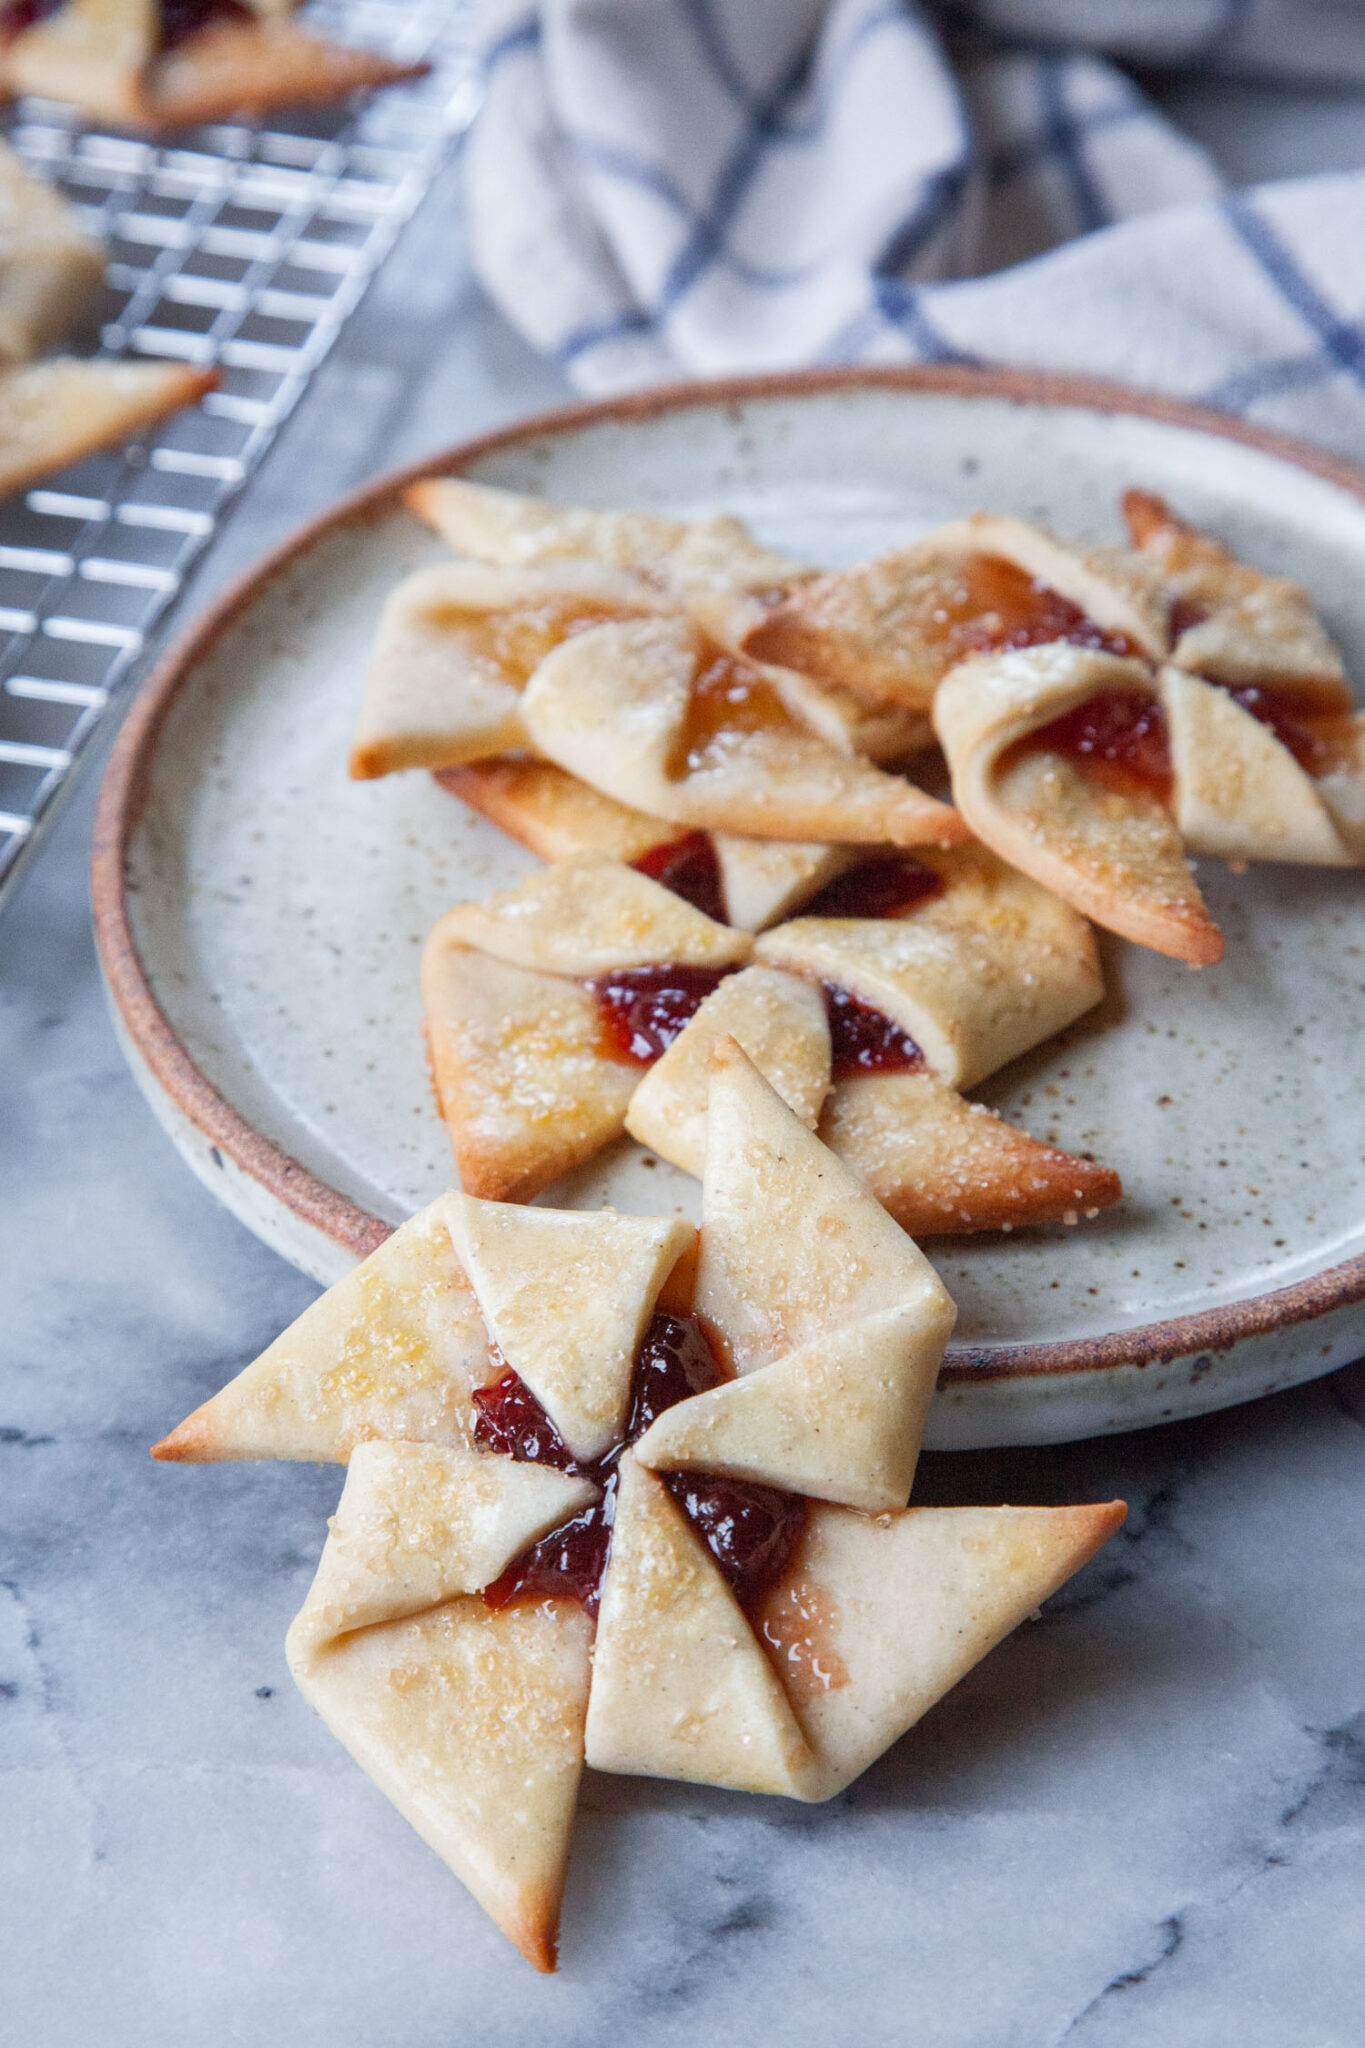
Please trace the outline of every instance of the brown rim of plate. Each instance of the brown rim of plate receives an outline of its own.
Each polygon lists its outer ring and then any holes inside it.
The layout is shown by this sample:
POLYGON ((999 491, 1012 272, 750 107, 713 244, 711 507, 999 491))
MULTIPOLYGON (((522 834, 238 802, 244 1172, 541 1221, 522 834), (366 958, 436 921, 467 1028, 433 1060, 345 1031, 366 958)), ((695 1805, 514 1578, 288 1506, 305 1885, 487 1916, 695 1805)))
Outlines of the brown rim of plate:
MULTIPOLYGON (((202 1074, 159 1006, 133 936, 125 888, 125 856, 144 804, 160 729, 179 691, 226 631, 252 606, 262 588, 341 524, 382 514, 418 479, 460 471, 499 450, 606 421, 643 421, 673 411, 865 388, 929 392, 1124 413, 1204 432, 1263 451, 1333 483, 1365 503, 1365 472, 1321 449, 1187 403, 1091 379, 1036 371, 911 366, 823 369, 659 387, 609 400, 560 408, 484 435, 362 487, 298 531, 231 586, 162 656, 133 699, 104 777, 94 829, 92 883, 95 935, 102 970, 123 1024, 160 1087, 209 1141, 300 1219, 361 1258, 389 1237, 392 1226, 360 1209, 251 1127, 202 1074)), ((949 1352, 940 1384, 965 1384, 1164 1364, 1197 1354, 1226 1351, 1238 1343, 1365 1301, 1365 1255, 1358 1255, 1297 1283, 1217 1308, 1101 1336, 949 1352)))

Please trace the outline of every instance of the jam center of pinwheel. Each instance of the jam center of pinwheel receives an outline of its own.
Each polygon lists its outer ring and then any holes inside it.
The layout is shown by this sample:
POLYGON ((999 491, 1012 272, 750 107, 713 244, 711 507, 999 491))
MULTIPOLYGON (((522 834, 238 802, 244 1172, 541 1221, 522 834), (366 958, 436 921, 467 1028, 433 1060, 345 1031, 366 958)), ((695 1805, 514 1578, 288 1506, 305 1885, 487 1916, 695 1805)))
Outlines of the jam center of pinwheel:
POLYGON ((1160 703, 1153 693, 1113 689, 1098 692, 1028 735, 1010 752, 1016 755, 1041 752, 1063 755, 1093 782, 1122 794, 1143 792, 1167 804, 1172 790, 1172 770, 1167 727, 1160 703))
POLYGON ((863 860, 827 884, 800 909, 802 917, 887 919, 900 916, 942 892, 945 882, 937 871, 907 853, 889 853, 863 860))
POLYGON ((1333 694, 1329 702, 1325 691, 1316 700, 1311 685, 1262 683, 1251 685, 1220 684, 1246 712, 1270 728, 1308 776, 1319 778, 1348 763, 1351 756, 1352 719, 1349 713, 1342 713, 1333 694))
POLYGON ((717 923, 728 923, 721 866, 713 843, 708 832, 697 830, 653 848, 631 864, 637 871, 658 882, 717 923))
POLYGON ((936 605, 927 633, 961 655, 1003 651, 1059 642, 1126 656, 1137 651, 1125 634, 1105 631, 1072 601, 1006 559, 986 554, 966 557, 936 605))
POLYGON ((160 46, 163 51, 175 48, 203 29, 217 22, 232 21, 250 23, 255 19, 251 9, 240 0, 159 0, 160 28, 160 46))
POLYGON ((606 1057, 646 1067, 661 1057, 732 968, 705 968, 670 964, 615 971, 588 984, 597 1002, 601 1029, 601 1048, 606 1057))
POLYGON ((915 1041, 884 1013, 864 1003, 836 984, 824 982, 822 986, 831 1042, 831 1079, 837 1081, 857 1075, 912 1070, 925 1065, 923 1054, 915 1041))
POLYGON ((714 765, 724 754, 727 738, 777 729, 801 729, 771 681, 756 664, 718 648, 707 648, 693 682, 686 717, 676 752, 688 773, 714 765))
MULTIPOLYGON (((515 1602, 567 1597, 596 1613, 612 1535, 620 1454, 668 1408, 729 1379, 697 1316, 658 1312, 652 1317, 637 1356, 624 1438, 594 1465, 577 1463, 532 1390, 509 1368, 474 1394, 476 1443, 485 1450, 587 1477, 602 1489, 599 1500, 518 1556, 482 1596, 496 1610, 515 1602)), ((673 1498, 710 1551, 741 1607, 751 1613, 791 1562, 806 1522, 805 1498, 749 1482, 691 1472, 660 1475, 673 1498)))
POLYGON ((67 0, 9 0, 0 12, 0 37, 8 42, 59 10, 67 0))

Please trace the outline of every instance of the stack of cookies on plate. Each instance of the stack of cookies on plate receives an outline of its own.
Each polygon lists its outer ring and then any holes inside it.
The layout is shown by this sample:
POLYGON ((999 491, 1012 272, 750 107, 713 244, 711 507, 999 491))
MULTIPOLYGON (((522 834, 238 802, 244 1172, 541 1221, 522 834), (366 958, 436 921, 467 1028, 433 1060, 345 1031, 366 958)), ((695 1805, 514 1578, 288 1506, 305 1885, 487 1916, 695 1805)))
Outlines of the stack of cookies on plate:
POLYGON ((1095 1215, 1122 1194, 1113 1167, 1041 1144, 964 1094, 1092 1009, 1104 993, 1092 921, 1197 967, 1218 961, 1224 942, 1200 895, 1189 855, 1356 865, 1365 855, 1365 732, 1337 653, 1300 587, 1250 568, 1142 491, 1125 498, 1130 546, 1071 546, 1018 518, 979 513, 868 564, 822 575, 766 549, 732 516, 687 521, 566 507, 449 477, 412 486, 407 501, 459 554, 396 588, 380 622, 350 767, 361 778, 420 766, 551 864, 515 890, 449 911, 429 937, 422 974, 432 1075, 466 1189, 495 1199, 527 1201, 625 1132, 692 1174, 703 1170, 707 1059, 720 1036, 733 1034, 793 1111, 915 1235, 1003 1228, 1095 1215))

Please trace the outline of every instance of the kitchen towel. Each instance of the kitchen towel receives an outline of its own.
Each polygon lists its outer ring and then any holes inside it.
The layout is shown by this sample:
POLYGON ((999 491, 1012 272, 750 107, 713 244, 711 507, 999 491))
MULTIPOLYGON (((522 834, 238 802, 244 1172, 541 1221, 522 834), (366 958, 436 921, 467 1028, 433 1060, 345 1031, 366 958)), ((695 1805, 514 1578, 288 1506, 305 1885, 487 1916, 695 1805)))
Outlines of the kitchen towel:
POLYGON ((1220 406, 1365 454, 1365 173, 1338 173, 1226 193, 1211 162, 1140 90, 1124 63, 1272 79, 1365 83, 1365 9, 1343 0, 990 0, 921 8, 896 0, 485 0, 481 16, 485 99, 469 148, 468 209, 475 266, 511 321, 585 393, 602 394, 666 380, 848 361, 1010 363, 1110 376, 1220 406))

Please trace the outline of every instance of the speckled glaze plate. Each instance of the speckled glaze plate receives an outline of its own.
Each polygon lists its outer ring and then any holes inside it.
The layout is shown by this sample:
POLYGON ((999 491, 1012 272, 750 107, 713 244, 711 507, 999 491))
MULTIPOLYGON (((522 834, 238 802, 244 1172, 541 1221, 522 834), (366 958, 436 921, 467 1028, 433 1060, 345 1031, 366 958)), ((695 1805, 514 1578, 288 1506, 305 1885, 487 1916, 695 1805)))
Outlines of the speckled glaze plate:
MULTIPOLYGON (((354 785, 344 775, 348 738, 378 609, 397 578, 443 553, 397 496, 413 476, 446 470, 570 500, 692 514, 732 508, 773 545, 818 562, 846 563, 978 506, 1014 511, 1075 535, 1118 537, 1117 494, 1134 482, 1159 491, 1250 559, 1309 585, 1357 674, 1365 674, 1365 477, 1326 456, 1157 399, 1034 374, 917 370, 821 374, 680 389, 561 413, 483 440, 366 490, 296 537, 219 603, 169 654, 133 706, 101 796, 94 877, 98 942, 122 1043, 151 1104, 196 1173, 258 1234, 314 1277, 330 1282, 452 1177, 425 1070, 417 967, 424 933, 451 903, 516 881, 533 860, 419 774, 354 785)), ((1365 1073, 1357 1023, 1365 981, 1365 888, 1358 873, 1264 868, 1239 876, 1206 862, 1200 880, 1229 941, 1223 964, 1200 973, 1118 941, 1105 943, 1108 1000, 1079 1026, 995 1079, 986 1098, 1039 1136, 1094 1154, 1122 1171, 1127 1200, 1093 1224, 929 1244, 961 1313, 926 1440, 937 1448, 1054 1441, 1190 1415, 1311 1377, 1365 1351, 1365 1073)), ((696 1213, 696 1184, 625 1140, 546 1200, 696 1213)))

